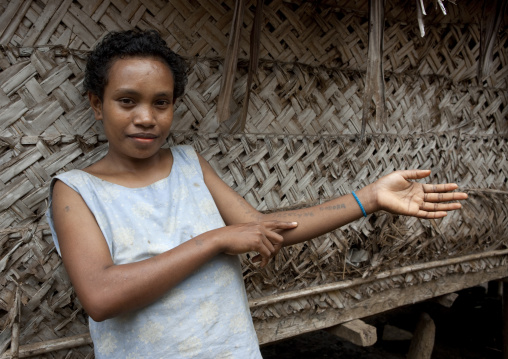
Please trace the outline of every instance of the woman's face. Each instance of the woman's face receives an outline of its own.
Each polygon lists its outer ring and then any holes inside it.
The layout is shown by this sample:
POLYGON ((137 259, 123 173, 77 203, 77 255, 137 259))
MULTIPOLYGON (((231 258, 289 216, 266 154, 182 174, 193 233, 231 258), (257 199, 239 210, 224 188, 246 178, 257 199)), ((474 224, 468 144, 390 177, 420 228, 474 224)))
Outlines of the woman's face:
POLYGON ((106 136, 109 142, 109 150, 108 154, 133 159, 145 159, 157 154, 169 134, 173 118, 174 105, 173 100, 174 81, 171 71, 166 63, 156 58, 148 57, 134 57, 115 60, 109 71, 108 82, 105 88, 102 101, 95 94, 89 94, 90 101, 95 113, 96 120, 102 120, 106 136))

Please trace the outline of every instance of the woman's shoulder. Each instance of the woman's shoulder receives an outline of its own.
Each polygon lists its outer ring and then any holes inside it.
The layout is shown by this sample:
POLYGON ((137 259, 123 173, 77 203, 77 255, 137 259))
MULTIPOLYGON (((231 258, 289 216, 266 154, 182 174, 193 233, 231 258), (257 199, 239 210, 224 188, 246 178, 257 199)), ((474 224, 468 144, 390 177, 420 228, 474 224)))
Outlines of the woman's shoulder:
POLYGON ((53 181, 57 180, 57 179, 65 183, 67 182, 71 182, 79 180, 82 180, 85 176, 86 178, 86 174, 83 170, 77 169, 73 169, 68 171, 64 172, 58 174, 53 177, 53 181))
POLYGON ((81 170, 77 169, 73 169, 66 172, 60 173, 54 176, 51 180, 49 188, 50 188, 50 195, 52 196, 56 183, 59 181, 63 183, 72 189, 76 192, 81 193, 87 186, 89 180, 87 174, 81 170))

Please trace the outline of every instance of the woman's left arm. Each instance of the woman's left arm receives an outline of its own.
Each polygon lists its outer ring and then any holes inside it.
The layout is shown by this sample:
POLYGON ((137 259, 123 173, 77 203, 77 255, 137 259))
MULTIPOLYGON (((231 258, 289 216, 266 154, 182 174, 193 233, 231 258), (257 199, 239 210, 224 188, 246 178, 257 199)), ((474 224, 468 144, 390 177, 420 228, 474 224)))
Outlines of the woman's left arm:
MULTIPOLYGON (((300 209, 263 214, 258 211, 220 179, 208 163, 200 157, 206 184, 210 190, 222 216, 227 224, 277 220, 287 222, 293 221, 298 223, 297 228, 280 231, 284 239, 283 246, 290 245, 311 239, 334 230, 363 216, 363 212, 355 197, 351 194, 345 195, 315 206, 300 209)), ((391 213, 426 218, 441 218, 447 215, 448 211, 459 209, 462 205, 456 201, 467 199, 467 194, 453 191, 459 187, 455 184, 424 184, 412 181, 430 176, 430 170, 408 170, 394 172, 381 178, 357 191, 356 194, 366 213, 370 214, 383 209, 391 213)))

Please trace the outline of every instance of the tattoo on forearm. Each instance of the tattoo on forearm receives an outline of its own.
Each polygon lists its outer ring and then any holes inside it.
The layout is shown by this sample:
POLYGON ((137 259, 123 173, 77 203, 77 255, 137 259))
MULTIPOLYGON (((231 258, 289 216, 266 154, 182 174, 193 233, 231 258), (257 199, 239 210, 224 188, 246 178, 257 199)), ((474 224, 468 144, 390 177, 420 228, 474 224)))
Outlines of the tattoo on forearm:
POLYGON ((70 211, 70 207, 69 206, 65 206, 64 210, 66 211, 64 212, 69 212, 70 211))
POLYGON ((334 210, 345 209, 346 207, 346 205, 344 204, 340 204, 336 205, 323 207, 319 207, 320 211, 330 210, 334 210))
POLYGON ((312 217, 314 216, 314 213, 310 212, 300 213, 283 212, 279 213, 274 213, 274 216, 277 218, 286 218, 291 217, 295 218, 312 217))

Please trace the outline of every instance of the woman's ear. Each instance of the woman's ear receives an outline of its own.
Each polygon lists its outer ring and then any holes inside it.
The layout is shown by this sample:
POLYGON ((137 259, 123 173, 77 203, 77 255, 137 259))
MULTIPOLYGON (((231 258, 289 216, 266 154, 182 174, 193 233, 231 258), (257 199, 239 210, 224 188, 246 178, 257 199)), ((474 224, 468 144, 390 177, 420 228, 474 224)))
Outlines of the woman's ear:
POLYGON ((95 119, 100 122, 103 118, 102 113, 102 102, 99 97, 95 94, 88 92, 88 96, 90 104, 94 112, 95 119))

